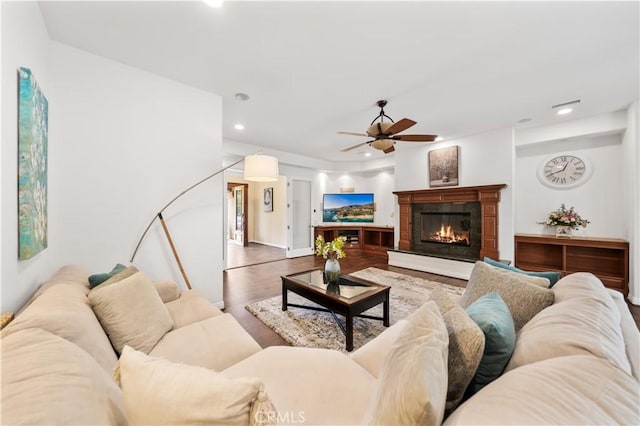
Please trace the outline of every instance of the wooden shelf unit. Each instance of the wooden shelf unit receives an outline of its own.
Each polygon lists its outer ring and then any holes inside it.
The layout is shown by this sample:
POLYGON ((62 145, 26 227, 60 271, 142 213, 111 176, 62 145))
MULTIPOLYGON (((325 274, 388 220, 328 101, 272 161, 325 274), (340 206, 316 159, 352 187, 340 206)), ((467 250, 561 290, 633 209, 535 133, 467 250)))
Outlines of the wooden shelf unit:
POLYGON ((377 254, 386 254, 386 251, 394 248, 394 227, 360 226, 328 226, 324 225, 314 227, 314 238, 321 234, 326 241, 330 241, 338 237, 343 235, 347 237, 347 241, 345 245, 345 250, 358 250, 364 253, 377 254))
POLYGON ((629 266, 629 243, 623 239, 577 237, 569 238, 559 238, 552 236, 521 234, 515 234, 515 266, 524 270, 539 271, 558 271, 565 275, 576 272, 591 272, 603 282, 605 286, 622 292, 626 298, 628 294, 629 266))

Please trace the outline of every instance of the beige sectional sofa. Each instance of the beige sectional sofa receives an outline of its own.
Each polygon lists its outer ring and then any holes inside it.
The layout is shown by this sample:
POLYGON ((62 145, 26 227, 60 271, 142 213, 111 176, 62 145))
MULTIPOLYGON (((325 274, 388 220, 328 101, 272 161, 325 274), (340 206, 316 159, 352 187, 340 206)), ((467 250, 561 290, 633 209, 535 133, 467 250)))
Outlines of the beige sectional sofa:
MULTIPOLYGON (((640 424, 640 335, 621 294, 605 289, 592 274, 580 273, 563 278, 552 289, 555 299, 553 304, 536 315, 519 330, 514 351, 505 373, 462 404, 444 421, 447 425, 470 424, 640 424)), ((398 339, 412 324, 412 318, 397 322, 375 339, 349 355, 330 350, 288 347, 261 348, 231 315, 222 313, 194 290, 179 293, 173 283, 154 283, 171 319, 173 326, 150 350, 149 355, 217 371, 226 379, 258 378, 276 410, 275 414, 256 423, 307 424, 362 424, 377 419, 370 414, 380 407, 380 394, 407 391, 390 384, 388 354, 397 354, 398 339)), ((90 305, 87 272, 76 266, 65 266, 45 283, 16 317, 2 332, 2 424, 128 424, 129 418, 123 393, 112 376, 119 357, 90 305)), ((446 384, 446 370, 441 367, 423 373, 419 380, 431 384, 428 405, 443 405, 435 394, 446 384)), ((257 422, 247 412, 241 423, 257 422)))

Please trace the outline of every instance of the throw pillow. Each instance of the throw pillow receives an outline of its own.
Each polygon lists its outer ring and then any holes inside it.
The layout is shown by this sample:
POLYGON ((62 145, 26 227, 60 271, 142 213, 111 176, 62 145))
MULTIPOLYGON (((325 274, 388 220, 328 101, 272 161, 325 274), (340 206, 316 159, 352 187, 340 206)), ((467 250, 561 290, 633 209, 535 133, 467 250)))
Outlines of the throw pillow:
POLYGON ((134 266, 128 266, 108 279, 92 289, 93 291, 99 288, 105 287, 114 283, 119 282, 129 277, 140 271, 134 266))
POLYGON ((89 276, 88 280, 89 282, 89 286, 91 289, 97 286, 112 277, 126 268, 126 266, 118 263, 110 272, 94 274, 89 276))
POLYGON ((445 418, 457 407, 463 398, 465 392, 474 376, 482 358, 485 345, 485 336, 483 332, 462 307, 457 303, 444 291, 439 289, 434 289, 430 296, 431 300, 435 301, 445 322, 449 338, 448 352, 448 382, 447 399, 445 409, 445 418))
POLYGON ((222 424, 226 425, 253 424, 265 424, 276 419, 276 411, 263 389, 262 383, 257 378, 245 379, 229 379, 214 371, 202 367, 176 363, 160 358, 152 357, 126 346, 123 351, 113 376, 121 387, 128 419, 132 425, 189 424, 222 424))
POLYGON ((441 424, 444 414, 447 390, 447 373, 448 335, 443 319, 435 302, 429 301, 407 318, 408 322, 400 334, 386 358, 378 382, 378 388, 369 413, 369 424, 386 425, 441 424))
POLYGON ((553 287, 557 282, 560 278, 560 272, 554 271, 541 272, 527 271, 521 269, 514 266, 508 265, 498 261, 496 261, 488 257, 484 257, 483 261, 488 264, 497 267, 502 268, 514 272, 524 274, 530 276, 545 278, 549 280, 549 288, 553 287))
POLYGON ((503 372, 514 350, 516 336, 514 323, 508 307, 498 293, 492 292, 478 299, 465 310, 474 322, 476 322, 484 334, 485 338, 484 352, 477 370, 470 385, 467 389, 465 397, 469 397, 500 376, 503 372))
POLYGON ((104 284, 91 291, 88 296, 91 305, 102 326, 107 333, 114 348, 119 353, 126 344, 134 348, 148 353, 165 334, 173 328, 173 322, 167 309, 162 302, 153 284, 141 271, 119 282, 105 286, 104 284))
POLYGON ((553 303, 554 299, 554 294, 552 290, 531 284, 530 280, 540 280, 540 278, 526 276, 490 266, 481 261, 477 261, 473 269, 465 290, 459 302, 465 309, 478 299, 488 293, 495 292, 499 294, 507 305, 514 321, 516 332, 540 311, 553 303))

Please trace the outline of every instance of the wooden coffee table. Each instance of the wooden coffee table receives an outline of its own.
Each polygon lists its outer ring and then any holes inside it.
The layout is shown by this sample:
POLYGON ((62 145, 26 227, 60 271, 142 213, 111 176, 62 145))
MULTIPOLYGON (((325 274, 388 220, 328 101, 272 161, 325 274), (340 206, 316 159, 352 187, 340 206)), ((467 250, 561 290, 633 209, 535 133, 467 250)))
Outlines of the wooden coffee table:
POLYGON ((282 276, 282 310, 286 311, 290 306, 300 308, 327 312, 331 313, 346 337, 346 351, 353 351, 353 318, 357 316, 363 318, 383 321, 384 326, 389 327, 389 297, 390 287, 347 275, 341 276, 338 285, 329 285, 325 283, 323 269, 314 269, 305 272, 282 276), (325 308, 288 303, 287 290, 295 293, 325 308), (360 314, 383 302, 383 318, 360 314), (338 319, 336 313, 345 317, 345 325, 338 319))

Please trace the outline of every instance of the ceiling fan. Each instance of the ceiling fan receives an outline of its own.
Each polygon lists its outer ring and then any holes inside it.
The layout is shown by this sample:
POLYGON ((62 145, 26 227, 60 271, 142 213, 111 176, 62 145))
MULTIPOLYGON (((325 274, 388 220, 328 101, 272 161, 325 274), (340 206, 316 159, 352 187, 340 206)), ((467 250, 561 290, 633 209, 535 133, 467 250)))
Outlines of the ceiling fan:
POLYGON ((409 118, 404 118, 396 122, 384 113, 384 108, 387 104, 387 100, 378 100, 377 105, 380 109, 379 115, 375 117, 370 126, 365 133, 347 132, 337 132, 341 134, 370 137, 374 139, 341 150, 341 152, 346 152, 358 148, 367 144, 374 148, 382 151, 386 154, 393 152, 396 141, 415 142, 431 142, 435 140, 438 135, 399 135, 397 134, 413 126, 417 123, 409 118), (390 122, 383 121, 386 117, 390 122))

